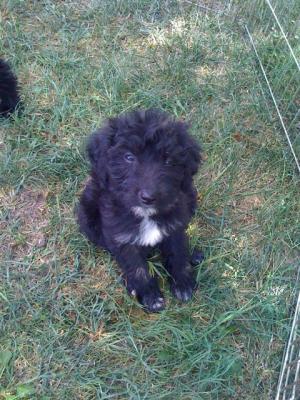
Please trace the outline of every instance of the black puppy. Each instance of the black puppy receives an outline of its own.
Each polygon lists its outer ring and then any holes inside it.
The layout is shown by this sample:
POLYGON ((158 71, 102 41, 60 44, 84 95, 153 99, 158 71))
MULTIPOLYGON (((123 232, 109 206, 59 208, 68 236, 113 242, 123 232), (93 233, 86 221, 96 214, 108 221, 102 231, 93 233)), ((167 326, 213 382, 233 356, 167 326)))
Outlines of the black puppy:
POLYGON ((20 98, 18 92, 17 78, 15 76, 12 72, 8 63, 1 59, 0 60, 0 117, 7 117, 13 112, 14 112, 20 102, 20 98))
POLYGON ((193 182, 193 175, 197 172, 200 161, 200 149, 197 143, 188 133, 188 127, 186 123, 174 120, 164 113, 157 110, 137 111, 108 120, 104 127, 91 136, 87 149, 92 168, 91 177, 82 194, 78 210, 78 221, 82 232, 95 244, 111 252, 120 266, 127 289, 149 311, 161 311, 164 307, 165 303, 156 278, 148 274, 147 255, 153 247, 158 246, 165 266, 169 273, 171 290, 178 299, 185 301, 190 299, 196 286, 190 262, 187 237, 185 231, 196 207, 196 192, 193 182))

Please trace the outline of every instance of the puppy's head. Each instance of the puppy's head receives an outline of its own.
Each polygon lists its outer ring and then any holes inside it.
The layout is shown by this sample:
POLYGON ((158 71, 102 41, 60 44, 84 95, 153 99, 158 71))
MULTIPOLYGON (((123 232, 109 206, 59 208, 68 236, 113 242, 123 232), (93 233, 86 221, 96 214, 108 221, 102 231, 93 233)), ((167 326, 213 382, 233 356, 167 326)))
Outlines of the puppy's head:
POLYGON ((137 215, 148 216, 170 210, 179 201, 181 194, 192 184, 192 177, 197 171, 200 161, 200 148, 193 138, 188 134, 188 125, 183 122, 174 120, 164 113, 157 110, 149 110, 145 111, 138 111, 108 120, 107 124, 101 129, 92 135, 88 147, 88 153, 92 167, 92 174, 101 189, 107 190, 120 202, 137 215))

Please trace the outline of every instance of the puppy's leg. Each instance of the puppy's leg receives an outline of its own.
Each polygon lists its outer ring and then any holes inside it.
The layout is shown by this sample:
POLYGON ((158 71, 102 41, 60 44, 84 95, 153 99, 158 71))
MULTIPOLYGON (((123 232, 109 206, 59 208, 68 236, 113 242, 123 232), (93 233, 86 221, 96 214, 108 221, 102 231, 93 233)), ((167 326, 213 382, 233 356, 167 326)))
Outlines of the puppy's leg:
POLYGON ((192 296, 193 292, 196 288, 196 283, 191 265, 190 264, 190 260, 187 237, 184 231, 177 231, 168 237, 161 243, 160 247, 165 267, 170 274, 170 287, 173 295, 182 301, 188 301, 192 296))
POLYGON ((146 257, 143 253, 141 248, 131 245, 125 245, 114 251, 114 254, 123 274, 127 289, 129 293, 136 296, 138 300, 145 308, 147 310, 151 312, 157 312, 162 310, 165 306, 164 298, 159 288, 156 278, 150 276, 146 257))
POLYGON ((80 231, 84 234, 95 244, 100 247, 107 248, 102 232, 102 225, 101 218, 98 201, 101 196, 97 188, 97 186, 91 179, 87 184, 81 196, 79 204, 76 211, 77 215, 77 219, 80 227, 80 231))

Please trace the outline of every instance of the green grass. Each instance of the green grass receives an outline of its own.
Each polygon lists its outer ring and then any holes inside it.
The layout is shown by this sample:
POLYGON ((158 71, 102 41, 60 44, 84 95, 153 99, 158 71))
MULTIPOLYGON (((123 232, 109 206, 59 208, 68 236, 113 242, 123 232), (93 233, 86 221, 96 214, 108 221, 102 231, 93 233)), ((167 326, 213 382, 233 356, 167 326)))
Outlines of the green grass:
POLYGON ((269 399, 276 386, 284 346, 288 336, 295 286, 299 248, 299 180, 273 113, 265 104, 253 66, 253 56, 232 21, 201 14, 197 8, 183 2, 139 0, 115 1, 30 1, 4 0, 1 4, 0 53, 11 61, 19 77, 25 109, 23 115, 1 123, 1 226, 0 236, 1 270, 0 293, 0 398, 5 400, 20 399, 222 399, 269 399), (167 310, 157 315, 145 314, 134 300, 128 297, 120 281, 116 265, 107 253, 95 248, 79 234, 74 217, 74 208, 88 171, 84 155, 85 138, 105 118, 133 108, 157 106, 179 117, 191 121, 191 131, 203 145, 205 162, 198 176, 199 210, 189 229, 192 246, 198 245, 205 251, 206 259, 196 270, 200 288, 189 304, 183 305, 171 298, 164 278, 160 280, 167 298, 167 310))

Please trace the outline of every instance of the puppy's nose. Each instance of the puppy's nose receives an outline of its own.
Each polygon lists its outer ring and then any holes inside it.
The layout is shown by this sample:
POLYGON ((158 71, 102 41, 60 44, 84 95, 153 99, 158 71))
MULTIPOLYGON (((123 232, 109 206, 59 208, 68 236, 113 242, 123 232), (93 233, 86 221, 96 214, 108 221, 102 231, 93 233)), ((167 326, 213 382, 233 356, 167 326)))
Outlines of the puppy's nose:
POLYGON ((142 203, 146 205, 150 205, 154 203, 155 199, 155 198, 154 194, 149 192, 146 190, 142 190, 139 192, 139 196, 142 203))

